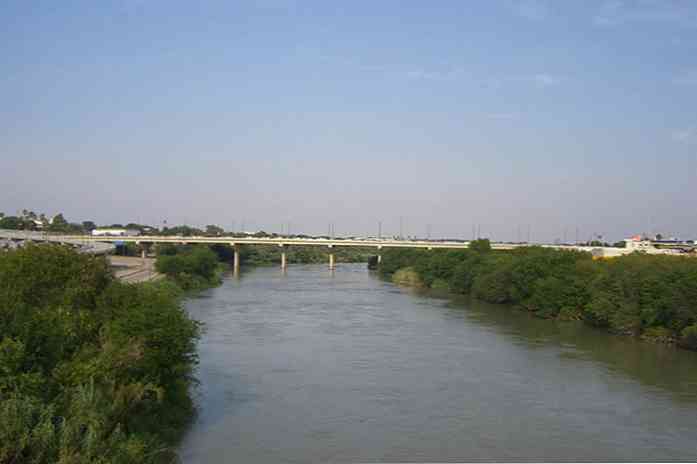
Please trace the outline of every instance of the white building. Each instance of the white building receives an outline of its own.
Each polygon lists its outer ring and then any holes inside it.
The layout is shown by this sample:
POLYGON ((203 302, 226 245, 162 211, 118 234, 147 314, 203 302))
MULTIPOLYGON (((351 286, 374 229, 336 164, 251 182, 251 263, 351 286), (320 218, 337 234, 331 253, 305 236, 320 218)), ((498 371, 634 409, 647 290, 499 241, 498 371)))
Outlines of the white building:
POLYGON ((139 231, 134 229, 116 228, 98 228, 91 231, 92 236, 134 236, 141 235, 139 231))
POLYGON ((625 247, 633 252, 638 251, 650 252, 655 250, 651 240, 642 237, 638 235, 632 237, 625 240, 625 247))

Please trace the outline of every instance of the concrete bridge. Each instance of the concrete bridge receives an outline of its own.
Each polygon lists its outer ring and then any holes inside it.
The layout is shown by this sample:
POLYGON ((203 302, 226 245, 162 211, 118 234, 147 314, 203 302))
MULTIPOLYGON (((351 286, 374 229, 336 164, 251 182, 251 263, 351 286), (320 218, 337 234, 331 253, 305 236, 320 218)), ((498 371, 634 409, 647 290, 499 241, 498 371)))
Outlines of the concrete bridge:
MULTIPOLYGON (((240 245, 259 245, 276 246, 281 248, 281 268, 286 269, 288 264, 285 250, 291 246, 315 246, 329 248, 329 268, 334 270, 336 261, 333 250, 338 247, 372 247, 376 249, 379 263, 381 259, 380 251, 385 248, 456 249, 468 249, 470 241, 441 241, 378 239, 345 239, 268 237, 200 236, 118 236, 58 235, 50 235, 39 232, 29 232, 0 230, 0 239, 46 241, 63 243, 81 247, 85 251, 96 253, 106 253, 113 250, 116 243, 134 243, 141 246, 142 257, 144 260, 151 244, 219 244, 231 246, 233 250, 233 268, 236 273, 240 266, 240 245)), ((612 257, 626 254, 632 251, 628 249, 566 245, 537 245, 551 248, 589 252, 598 257, 612 257)), ((531 246, 531 244, 491 243, 493 250, 510 250, 521 247, 531 246)))
MULTIPOLYGON (((469 242, 447 242, 377 239, 369 240, 308 238, 260 237, 243 237, 223 236, 219 237, 197 236, 60 236, 54 236, 55 239, 70 241, 80 240, 89 242, 112 243, 134 243, 141 246, 141 252, 144 259, 151 244, 219 244, 231 246, 233 250, 233 270, 238 271, 240 264, 240 256, 239 251, 241 245, 262 245, 275 246, 281 248, 281 266, 284 270, 288 264, 285 250, 291 246, 315 246, 329 248, 329 268, 334 270, 336 261, 333 251, 336 247, 371 247, 376 248, 379 262, 381 258, 380 251, 384 248, 460 249, 465 249, 469 247, 469 242)), ((502 244, 492 244, 493 249, 512 249, 516 245, 502 244)))

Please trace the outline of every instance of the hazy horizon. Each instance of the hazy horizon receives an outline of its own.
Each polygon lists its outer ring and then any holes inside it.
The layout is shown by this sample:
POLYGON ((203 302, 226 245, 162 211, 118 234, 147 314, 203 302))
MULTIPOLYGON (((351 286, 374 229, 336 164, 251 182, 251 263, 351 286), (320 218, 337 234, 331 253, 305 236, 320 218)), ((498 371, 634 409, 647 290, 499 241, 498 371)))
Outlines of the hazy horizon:
POLYGON ((324 234, 331 221, 337 235, 376 235, 381 220, 383 236, 398 234, 400 218, 406 235, 471 238, 473 224, 486 236, 501 240, 526 239, 529 225, 533 241, 575 240, 601 233, 609 242, 642 232, 697 238, 697 112, 697 3, 686 1, 600 1, 396 2, 330 2, 271 0, 202 3, 126 0, 111 2, 6 2, 0 6, 2 80, 0 213, 13 214, 24 209, 103 223, 191 224, 279 232, 289 224, 291 233, 324 234))

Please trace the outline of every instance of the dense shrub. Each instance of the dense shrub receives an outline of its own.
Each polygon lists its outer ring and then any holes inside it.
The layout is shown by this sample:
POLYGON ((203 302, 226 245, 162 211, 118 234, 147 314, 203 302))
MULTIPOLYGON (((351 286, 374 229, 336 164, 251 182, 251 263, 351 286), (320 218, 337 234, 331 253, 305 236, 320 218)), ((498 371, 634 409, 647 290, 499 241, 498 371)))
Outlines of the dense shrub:
POLYGON ((220 279, 220 266, 217 255, 208 247, 203 245, 196 246, 170 247, 163 247, 164 254, 159 254, 156 263, 156 270, 174 280, 183 290, 194 290, 217 284, 220 279))
POLYGON ((193 408, 189 393, 193 369, 197 361, 195 347, 199 332, 199 325, 190 319, 180 305, 180 291, 168 282, 135 285, 120 283, 114 279, 104 259, 79 254, 66 247, 32 246, 0 254, 0 463, 28 462, 41 463, 153 463, 171 461, 172 453, 167 446, 191 415, 193 408))
POLYGON ((451 292, 467 294, 491 303, 512 303, 545 318, 581 319, 592 325, 603 327, 614 332, 628 334, 661 341, 678 341, 683 346, 696 349, 694 326, 697 322, 697 260, 682 257, 658 256, 635 254, 615 259, 594 261, 589 254, 538 247, 527 247, 505 252, 494 251, 478 241, 477 246, 461 251, 445 251, 389 250, 385 252, 379 270, 382 275, 390 276, 400 269, 411 266, 425 286, 442 286, 445 281, 451 292))
POLYGON ((685 347, 690 349, 697 350, 697 323, 684 328, 681 332, 680 344, 685 347))

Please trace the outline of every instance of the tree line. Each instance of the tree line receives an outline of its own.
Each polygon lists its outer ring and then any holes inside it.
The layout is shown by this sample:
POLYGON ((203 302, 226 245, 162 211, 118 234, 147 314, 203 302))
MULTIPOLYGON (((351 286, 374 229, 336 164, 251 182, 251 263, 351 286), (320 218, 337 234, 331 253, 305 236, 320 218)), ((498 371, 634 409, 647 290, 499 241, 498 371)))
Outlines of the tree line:
MULTIPOLYGON (((240 247, 240 256, 242 263, 250 265, 257 265, 261 266, 277 264, 281 262, 281 248, 276 246, 256 245, 244 245, 240 247)), ((328 262, 329 248, 316 246, 289 246, 284 248, 289 264, 324 264, 328 262)), ((367 247, 335 247, 330 250, 335 255, 336 263, 365 263, 369 261, 370 257, 375 255, 375 249, 367 247)))
POLYGON ((617 333, 673 343, 689 349, 697 350, 697 259, 637 253, 612 259, 594 260, 589 253, 536 247, 527 247, 509 251, 492 251, 487 240, 476 240, 468 250, 439 250, 389 249, 384 252, 378 270, 380 274, 396 281, 431 288, 437 288, 460 294, 467 294, 486 302, 512 304, 529 311, 540 317, 567 320, 581 320, 588 324, 617 333))

